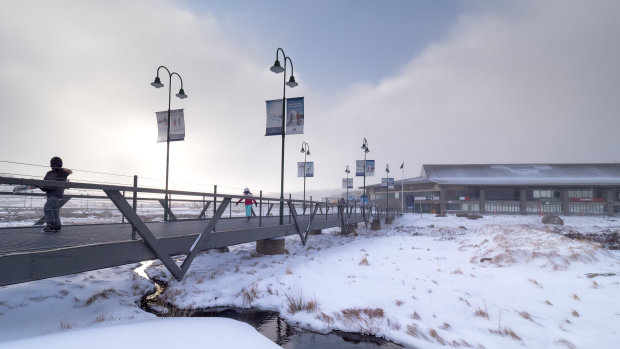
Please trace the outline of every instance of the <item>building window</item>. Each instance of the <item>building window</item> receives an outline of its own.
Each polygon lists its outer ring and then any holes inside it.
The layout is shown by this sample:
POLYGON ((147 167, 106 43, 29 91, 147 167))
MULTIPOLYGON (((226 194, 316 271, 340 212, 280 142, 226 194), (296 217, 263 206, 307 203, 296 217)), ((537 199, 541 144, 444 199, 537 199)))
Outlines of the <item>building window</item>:
POLYGON ((489 213, 497 212, 498 213, 516 213, 520 212, 520 205, 518 204, 502 203, 486 203, 485 206, 485 210, 489 213))
POLYGON ((569 189, 568 192, 568 196, 569 198, 582 199, 592 199, 593 197, 593 190, 589 189, 569 189))
POLYGON ((578 204, 569 204, 569 211, 570 213, 581 214, 600 214, 604 213, 604 204, 584 203, 580 203, 578 204))

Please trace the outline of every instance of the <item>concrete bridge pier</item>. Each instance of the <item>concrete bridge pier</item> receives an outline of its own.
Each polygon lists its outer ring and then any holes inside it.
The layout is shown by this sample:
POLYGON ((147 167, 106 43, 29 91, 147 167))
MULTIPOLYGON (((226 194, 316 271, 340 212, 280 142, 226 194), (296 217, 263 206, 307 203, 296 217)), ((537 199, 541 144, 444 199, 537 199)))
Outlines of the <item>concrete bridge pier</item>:
POLYGON ((381 222, 379 218, 374 218, 371 224, 371 230, 380 230, 381 228, 381 222))
POLYGON ((273 255, 284 254, 286 253, 285 246, 285 241, 284 237, 279 239, 265 239, 256 241, 256 252, 265 255, 273 255))

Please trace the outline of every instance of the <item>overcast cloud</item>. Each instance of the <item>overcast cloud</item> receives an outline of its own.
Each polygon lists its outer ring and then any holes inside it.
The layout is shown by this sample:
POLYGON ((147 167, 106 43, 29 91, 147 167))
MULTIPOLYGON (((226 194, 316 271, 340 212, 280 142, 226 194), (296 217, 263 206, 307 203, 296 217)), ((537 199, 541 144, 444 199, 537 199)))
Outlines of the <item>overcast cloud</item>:
MULTIPOLYGON (((266 99, 282 98, 282 76, 269 72, 278 45, 241 24, 233 29, 206 10, 196 11, 176 1, 132 1, 0 1, 0 103, 4 110, 0 132, 1 160, 45 164, 55 155, 62 156, 68 168, 125 174, 160 179, 146 184, 162 187, 165 170, 165 144, 156 144, 155 111, 166 110, 168 77, 162 79, 166 88, 155 89, 149 85, 159 64, 181 73, 188 99, 172 99, 172 109, 185 108, 187 140, 171 144, 171 188, 186 187, 183 182, 217 184, 229 193, 245 186, 279 194, 280 174, 280 137, 264 137, 266 99), (245 29, 249 42, 238 40, 245 29)), ((304 161, 299 151, 302 139, 310 143, 316 178, 308 179, 308 189, 338 188, 345 167, 364 157, 360 147, 365 136, 370 144, 369 158, 377 161, 377 176, 367 183, 377 183, 387 162, 398 180, 400 163, 406 161, 406 177, 417 176, 423 163, 517 163, 614 162, 619 160, 620 54, 619 1, 520 1, 491 6, 476 1, 440 36, 379 83, 366 83, 362 73, 358 83, 330 90, 304 83, 304 76, 319 74, 322 61, 311 67, 294 65, 299 87, 287 90, 287 97, 306 97, 306 134, 287 136, 285 192, 300 191, 304 182, 296 176, 296 161, 304 161)), ((44 169, 15 167, 0 162, 1 173, 43 175, 44 169)), ((387 39, 409 45, 407 32, 387 39)), ((76 172, 75 179, 94 180, 92 174, 76 172)), ((130 184, 131 178, 98 178, 130 184)), ((177 79, 172 82, 173 96, 181 85, 177 79)))

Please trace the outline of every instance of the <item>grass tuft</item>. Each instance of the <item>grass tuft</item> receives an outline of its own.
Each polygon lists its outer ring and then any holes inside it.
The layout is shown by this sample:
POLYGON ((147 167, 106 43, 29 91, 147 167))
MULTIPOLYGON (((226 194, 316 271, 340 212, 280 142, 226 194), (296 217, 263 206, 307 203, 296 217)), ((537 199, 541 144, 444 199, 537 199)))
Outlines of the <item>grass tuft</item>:
POLYGON ((580 317, 580 315, 576 310, 572 310, 571 313, 572 316, 575 317, 580 317))
POLYGON ((479 307, 476 310, 474 314, 475 316, 484 318, 489 319, 488 311, 487 310, 485 305, 485 309, 483 309, 479 307))
POLYGON ((526 311, 520 311, 522 312, 518 312, 518 313, 521 317, 525 319, 533 322, 533 319, 532 319, 530 314, 526 311))
POLYGON ((431 328, 429 331, 429 335, 439 343, 439 344, 444 345, 446 344, 445 340, 440 336, 436 330, 431 328))
POLYGON ((419 327, 415 324, 410 324, 412 325, 407 325, 407 328, 406 333, 411 336, 417 338, 428 340, 428 338, 425 334, 420 331, 419 327))
POLYGON ((518 341, 521 341, 521 337, 516 334, 512 329, 505 327, 501 328, 501 327, 497 329, 489 329, 490 334, 491 333, 496 334, 503 336, 509 336, 514 339, 518 341))
POLYGON ((559 340, 554 342, 554 344, 559 344, 564 346, 569 349, 576 349, 576 346, 567 340, 565 339, 561 339, 559 340))
POLYGON ((359 265, 368 266, 369 264, 369 263, 366 257, 364 257, 359 263, 359 265))
POLYGON ((112 288, 101 291, 100 291, 96 293, 90 297, 85 301, 84 306, 88 306, 90 305, 99 299, 108 299, 110 296, 115 295, 120 295, 117 291, 112 288))

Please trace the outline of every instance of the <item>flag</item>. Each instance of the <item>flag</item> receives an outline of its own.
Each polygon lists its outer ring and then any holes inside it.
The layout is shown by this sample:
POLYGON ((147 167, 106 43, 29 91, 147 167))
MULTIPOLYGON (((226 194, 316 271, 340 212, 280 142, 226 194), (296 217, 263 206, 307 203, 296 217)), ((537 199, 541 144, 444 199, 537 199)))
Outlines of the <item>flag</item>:
POLYGON ((404 162, 403 162, 400 167, 400 169, 403 169, 404 165, 404 162))

